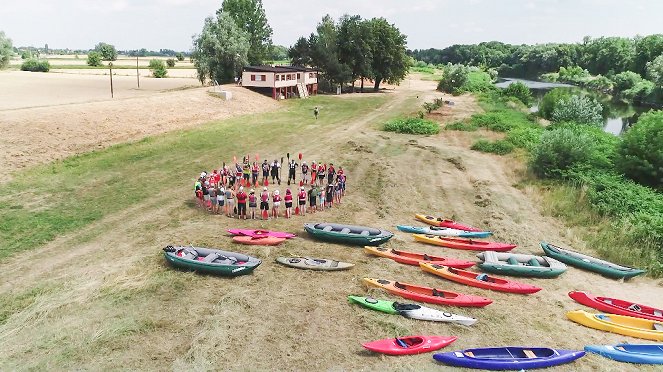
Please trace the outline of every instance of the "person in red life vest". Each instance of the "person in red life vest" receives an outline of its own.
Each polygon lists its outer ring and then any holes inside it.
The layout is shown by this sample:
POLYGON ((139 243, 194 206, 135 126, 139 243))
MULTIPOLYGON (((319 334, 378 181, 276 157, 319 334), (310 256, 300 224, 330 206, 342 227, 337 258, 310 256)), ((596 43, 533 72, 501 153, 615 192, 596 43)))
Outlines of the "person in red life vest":
POLYGON ((267 215, 269 210, 269 193, 267 187, 263 187, 263 190, 260 196, 260 208, 261 212, 264 211, 262 214, 263 214, 263 219, 268 219, 267 215))
POLYGON ((213 172, 210 176, 210 179, 209 179, 211 187, 216 187, 218 184, 217 178, 218 174, 217 170, 213 170, 213 172))
POLYGON ((317 166, 315 161, 313 161, 311 165, 310 172, 311 170, 311 185, 312 185, 316 182, 317 178, 317 166))
POLYGON ((303 184, 308 184, 309 182, 309 167, 306 162, 307 161, 303 161, 301 168, 302 174, 302 180, 303 184))
POLYGON ((306 210, 307 194, 305 191, 304 187, 302 186, 299 191, 298 194, 298 202, 300 210, 301 215, 303 216, 306 214, 306 210))
POLYGON ((267 161, 266 159, 265 159, 262 164, 261 169, 262 167, 262 185, 265 186, 268 180, 269 175, 270 171, 270 165, 267 161))
POLYGON ((318 165, 317 176, 318 176, 317 185, 322 186, 324 186, 324 179, 326 175, 326 171, 327 169, 326 164, 320 164, 318 165))
POLYGON ((255 190, 251 189, 248 197, 250 212, 251 219, 255 219, 256 217, 255 216, 257 204, 257 198, 255 194, 255 190))
POLYGON ((330 163, 329 167, 327 169, 327 173, 328 183, 330 183, 334 182, 334 178, 336 174, 335 167, 334 169, 333 163, 330 163))
POLYGON ((259 167, 257 163, 258 162, 253 162, 251 169, 252 179, 252 185, 256 185, 259 174, 259 167))
POLYGON ((241 165, 237 163, 236 162, 235 169, 235 182, 234 186, 236 191, 238 186, 239 188, 242 179, 243 177, 243 170, 241 165))
POLYGON ((292 194, 290 189, 288 188, 284 197, 285 207, 285 216, 286 218, 290 218, 292 214, 292 201, 293 199, 292 194))
POLYGON ((278 218, 279 213, 279 209, 281 202, 281 197, 279 191, 280 190, 275 190, 273 194, 273 205, 272 214, 274 218, 278 218))
POLYGON ((240 186, 239 191, 236 195, 237 200, 238 216, 239 219, 246 219, 246 207, 247 195, 244 191, 244 187, 240 186))

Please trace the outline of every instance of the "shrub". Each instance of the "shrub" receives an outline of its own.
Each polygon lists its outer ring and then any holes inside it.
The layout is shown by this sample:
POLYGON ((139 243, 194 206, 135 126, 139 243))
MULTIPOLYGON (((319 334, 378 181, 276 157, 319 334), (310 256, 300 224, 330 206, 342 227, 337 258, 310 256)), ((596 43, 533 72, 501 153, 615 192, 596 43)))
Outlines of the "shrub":
POLYGON ((101 54, 95 51, 92 51, 88 53, 87 60, 87 64, 90 66, 101 66, 102 64, 102 59, 101 54))
POLYGON ((167 75, 167 71, 166 66, 163 60, 157 59, 152 59, 149 63, 149 68, 152 72, 153 76, 156 78, 165 78, 167 75))
POLYGON ((576 82, 581 80, 590 76, 588 71, 578 66, 571 66, 567 67, 560 67, 559 70, 558 79, 562 81, 576 82))
POLYGON ((521 126, 508 131, 505 140, 510 143, 516 147, 526 149, 531 151, 539 142, 542 134, 544 130, 539 126, 528 126, 530 127, 521 126))
POLYGON ((439 133, 440 128, 438 123, 430 120, 417 118, 401 118, 399 119, 394 119, 386 123, 384 127, 384 131, 390 131, 399 133, 428 135, 439 133))
POLYGON ((0 70, 8 66, 10 60, 14 53, 14 49, 13 48, 11 39, 8 38, 3 31, 0 31, 0 70))
POLYGON ((46 60, 42 60, 34 58, 30 58, 24 62, 21 66, 21 70, 25 71, 38 72, 48 72, 50 69, 50 63, 46 60))
POLYGON ((506 132, 513 128, 514 128, 515 124, 508 120, 507 116, 499 112, 489 112, 482 114, 474 114, 470 119, 471 124, 479 127, 483 127, 493 131, 500 132, 506 132))
POLYGON ((170 68, 174 67, 176 62, 175 59, 171 58, 170 58, 166 60, 167 67, 170 68))
POLYGON ((570 92, 565 88, 557 88, 553 89, 546 93, 539 104, 538 111, 539 115, 544 118, 550 120, 552 119, 552 114, 559 101, 567 98, 571 96, 570 92))
POLYGON ((631 88, 621 92, 619 96, 624 99, 632 100, 635 104, 640 104, 646 100, 655 90, 655 86, 653 82, 647 80, 643 80, 635 84, 636 85, 631 88))
POLYGON ((443 106, 443 99, 441 98, 437 98, 430 102, 424 102, 423 107, 429 114, 433 111, 443 106))
POLYGON ((508 154, 514 150, 514 145, 509 142, 504 140, 500 140, 492 142, 488 141, 484 139, 478 139, 471 147, 471 149, 477 151, 502 155, 508 154))
POLYGON ((659 189, 663 189, 663 111, 658 110, 646 113, 641 116, 636 124, 628 130, 622 136, 622 141, 618 148, 616 162, 617 168, 628 177, 644 185, 648 185, 659 189))
POLYGON ((94 51, 98 52, 101 56, 103 60, 108 61, 115 61, 117 58, 117 52, 114 46, 103 42, 99 42, 95 47, 94 51))
POLYGON ((442 79, 438 83, 437 89, 441 91, 457 95, 462 93, 461 87, 466 83, 470 71, 468 67, 463 65, 455 65, 449 64, 444 67, 442 79))
POLYGON ((497 89, 494 85, 491 77, 488 73, 481 71, 470 71, 467 76, 467 79, 464 84, 460 87, 459 93, 470 92, 478 93, 479 92, 488 92, 493 91, 497 89))
POLYGON ((177 53, 176 53, 175 57, 176 57, 178 61, 184 61, 185 58, 183 53, 179 52, 177 53))
POLYGON ((448 124, 443 128, 446 130, 469 131, 476 131, 479 127, 475 125, 470 123, 467 124, 462 121, 457 121, 452 123, 448 124))
POLYGON ((642 81, 642 77, 638 74, 634 72, 630 71, 627 71, 614 75, 612 79, 613 80, 614 88, 616 92, 621 92, 633 88, 638 82, 642 81))
POLYGON ((530 89, 526 85, 521 82, 517 82, 510 84, 506 89, 502 90, 502 94, 507 97, 514 97, 521 101, 524 105, 530 106, 532 102, 533 97, 530 89))
POLYGON ((601 126, 603 125, 603 119, 602 114, 603 108, 601 104, 592 98, 575 95, 562 99, 556 104, 552 114, 552 121, 557 122, 573 122, 601 126))

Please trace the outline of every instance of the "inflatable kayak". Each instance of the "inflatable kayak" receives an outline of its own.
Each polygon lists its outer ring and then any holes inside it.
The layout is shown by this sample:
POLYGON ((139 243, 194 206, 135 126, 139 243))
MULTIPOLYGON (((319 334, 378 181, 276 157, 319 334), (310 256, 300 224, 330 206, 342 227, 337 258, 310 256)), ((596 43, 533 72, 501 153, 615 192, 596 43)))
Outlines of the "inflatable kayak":
POLYGON ((458 237, 471 238, 486 238, 493 234, 487 231, 483 231, 479 232, 462 230, 444 227, 430 226, 423 227, 417 226, 397 225, 397 229, 404 232, 409 233, 424 234, 440 236, 458 237))
POLYGON ((475 287, 497 291, 521 294, 531 294, 540 291, 542 288, 527 284, 495 277, 485 274, 467 271, 429 263, 419 263, 422 270, 444 278, 453 281, 475 287))
POLYGON ((488 370, 524 370, 550 367, 572 362, 584 356, 585 351, 567 350, 561 350, 549 348, 531 347, 496 347, 494 348, 477 348, 445 353, 438 353, 433 356, 435 360, 452 366, 488 370))
POLYGON ((393 235, 391 232, 364 226, 359 226, 331 223, 308 223, 304 225, 305 230, 314 238, 337 243, 366 246, 366 245, 375 246, 379 245, 389 240, 393 235))
POLYGON ((492 251, 487 251, 476 255, 482 262, 478 264, 482 271, 491 273, 515 276, 550 278, 558 276, 566 271, 566 265, 550 257, 524 254, 504 253, 500 253, 492 251))
POLYGON ((280 238, 284 238, 288 239, 296 237, 296 235, 291 233, 275 231, 263 230, 236 229, 229 229, 228 232, 232 235, 241 235, 248 236, 256 238, 268 236, 273 237, 280 238))
POLYGON ((516 245, 512 244, 493 242, 479 241, 470 239, 447 237, 437 236, 431 235, 413 234, 414 240, 425 243, 454 249, 492 251, 508 251, 516 247, 516 245))
POLYGON ((471 295, 467 295, 445 290, 440 290, 433 288, 404 283, 396 282, 384 279, 364 278, 362 280, 364 284, 370 287, 382 288, 392 294, 415 301, 444 305, 467 307, 483 307, 489 305, 493 301, 487 298, 471 295))
POLYGON ((584 347, 585 351, 594 353, 616 361, 641 364, 663 364, 663 344, 625 344, 609 345, 589 345, 584 347))
POLYGON ((577 252, 559 247, 542 241, 540 244, 546 255, 554 258, 569 265, 599 273, 599 274, 616 279, 628 279, 646 272, 644 270, 623 266, 603 260, 577 252))
POLYGON ((450 344, 458 338, 454 336, 406 336, 404 337, 392 338, 379 340, 362 344, 363 347, 374 352, 390 355, 410 355, 424 353, 438 350, 450 344))
POLYGON ((261 264, 261 260, 256 258, 239 253, 199 247, 168 246, 163 249, 165 258, 172 266, 183 269, 224 276, 229 276, 233 277, 250 273, 261 264))
POLYGON ((381 247, 373 247, 367 246, 363 249, 366 253, 382 257, 391 259, 399 263, 418 266, 420 262, 433 262, 437 264, 459 268, 467 268, 473 266, 475 262, 431 255, 385 248, 381 247))
POLYGON ((283 238, 278 238, 269 236, 259 237, 255 237, 239 235, 232 238, 234 242, 242 244, 251 245, 268 245, 272 246, 281 244, 287 239, 283 238))
POLYGON ((477 319, 451 313, 445 312, 415 304, 403 303, 376 299, 371 297, 353 296, 348 296, 349 302, 359 304, 367 308, 389 314, 398 314, 410 319, 439 322, 454 323, 469 326, 477 322, 477 319))
POLYGON ((645 319, 655 320, 663 323, 663 310, 640 304, 624 300, 617 299, 592 295, 582 291, 571 291, 568 295, 577 302, 600 311, 613 314, 629 316, 645 319))
POLYGON ((335 271, 348 269, 354 266, 355 264, 328 259, 305 257, 277 257, 275 261, 286 266, 302 269, 318 270, 323 271, 335 271))
POLYGON ((483 232, 483 230, 467 225, 461 224, 453 220, 438 217, 434 217, 422 214, 415 214, 415 218, 423 222, 433 226, 440 227, 445 227, 454 229, 459 230, 477 232, 483 232))
POLYGON ((581 310, 567 312, 567 316, 570 320, 588 327, 627 336, 657 341, 663 341, 663 324, 652 320, 631 317, 627 316, 607 314, 593 314, 581 310))

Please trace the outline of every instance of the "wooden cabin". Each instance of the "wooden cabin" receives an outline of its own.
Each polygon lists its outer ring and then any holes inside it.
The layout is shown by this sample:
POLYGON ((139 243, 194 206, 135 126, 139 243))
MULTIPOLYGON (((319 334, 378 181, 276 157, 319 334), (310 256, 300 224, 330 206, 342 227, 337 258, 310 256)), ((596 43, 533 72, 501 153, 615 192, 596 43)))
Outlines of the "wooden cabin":
POLYGON ((318 89, 318 85, 317 81, 318 71, 311 68, 295 66, 248 66, 243 68, 242 77, 242 86, 252 88, 256 90, 271 94, 272 98, 277 99, 285 99, 293 97, 307 98, 306 97, 317 94, 318 89))

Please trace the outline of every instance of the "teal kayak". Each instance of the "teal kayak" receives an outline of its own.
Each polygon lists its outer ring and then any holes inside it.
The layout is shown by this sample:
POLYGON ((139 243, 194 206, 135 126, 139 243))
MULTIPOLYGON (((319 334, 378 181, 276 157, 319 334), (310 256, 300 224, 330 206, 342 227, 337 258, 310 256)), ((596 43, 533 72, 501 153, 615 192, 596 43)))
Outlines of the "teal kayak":
POLYGON ((540 244, 546 255, 569 265, 595 272, 611 278, 620 279, 627 279, 645 273, 644 270, 623 266, 570 250, 559 247, 542 241, 540 244))
POLYGON ((305 229, 313 238, 338 243, 363 246, 377 246, 389 240, 393 235, 391 232, 370 227, 330 223, 308 223, 304 225, 305 229))
POLYGON ((503 252, 486 251, 476 255, 482 262, 478 264, 482 271, 493 273, 513 276, 530 277, 551 278, 559 276, 566 271, 566 265, 553 258, 545 256, 538 256, 526 254, 518 254, 503 252))

